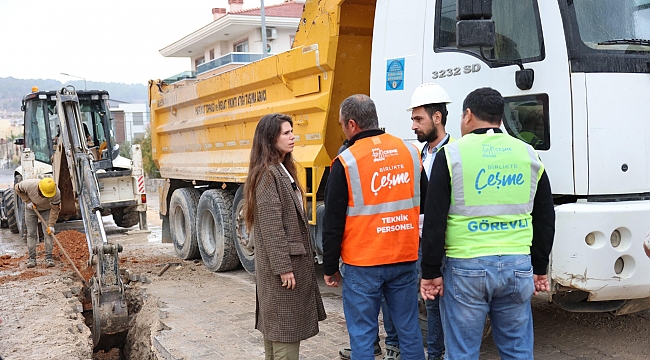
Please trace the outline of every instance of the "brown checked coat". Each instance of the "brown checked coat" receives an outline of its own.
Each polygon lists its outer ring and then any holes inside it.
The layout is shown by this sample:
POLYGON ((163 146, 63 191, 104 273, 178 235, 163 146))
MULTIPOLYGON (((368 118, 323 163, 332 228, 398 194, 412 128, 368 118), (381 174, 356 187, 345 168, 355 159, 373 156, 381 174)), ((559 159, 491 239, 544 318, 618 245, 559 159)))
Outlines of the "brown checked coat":
POLYGON ((290 179, 280 165, 271 165, 269 173, 261 176, 256 191, 256 203, 253 230, 255 245, 256 293, 256 321, 255 328, 261 331, 265 338, 270 341, 288 343, 296 342, 312 337, 319 332, 318 321, 324 320, 326 316, 316 278, 313 253, 305 213, 297 194, 292 188, 290 179), (295 274, 296 285, 293 291, 281 286, 281 279, 279 275, 291 271, 295 274))

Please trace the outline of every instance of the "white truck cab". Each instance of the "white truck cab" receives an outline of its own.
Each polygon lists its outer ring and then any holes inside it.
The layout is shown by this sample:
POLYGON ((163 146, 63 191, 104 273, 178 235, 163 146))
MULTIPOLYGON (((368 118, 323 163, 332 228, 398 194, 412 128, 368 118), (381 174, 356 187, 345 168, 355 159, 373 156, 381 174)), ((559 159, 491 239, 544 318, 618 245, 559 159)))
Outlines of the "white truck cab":
POLYGON ((552 300, 567 310, 632 312, 650 304, 650 259, 644 255, 643 244, 650 222, 650 20, 650 0, 591 1, 543 0, 492 0, 491 17, 494 22, 494 48, 457 48, 456 0, 410 0, 408 7, 399 1, 378 0, 376 7, 372 51, 370 96, 376 103, 381 125, 387 132, 416 142, 407 108, 414 89, 422 83, 434 82, 442 86, 452 98, 446 128, 455 138, 460 136, 459 121, 465 96, 476 88, 491 87, 501 92, 506 102, 502 129, 511 135, 529 143, 538 151, 550 179, 556 206, 556 235, 548 271, 553 285, 552 300))

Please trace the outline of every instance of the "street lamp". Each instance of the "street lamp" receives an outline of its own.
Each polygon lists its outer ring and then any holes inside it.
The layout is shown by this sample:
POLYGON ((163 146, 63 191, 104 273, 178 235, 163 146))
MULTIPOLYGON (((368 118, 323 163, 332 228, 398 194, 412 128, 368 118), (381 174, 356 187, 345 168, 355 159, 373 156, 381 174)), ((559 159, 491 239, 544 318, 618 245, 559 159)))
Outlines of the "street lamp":
POLYGON ((63 75, 76 78, 83 79, 84 81, 84 90, 87 90, 86 81, 87 80, 83 77, 73 75, 66 73, 61 73, 59 74, 63 75))

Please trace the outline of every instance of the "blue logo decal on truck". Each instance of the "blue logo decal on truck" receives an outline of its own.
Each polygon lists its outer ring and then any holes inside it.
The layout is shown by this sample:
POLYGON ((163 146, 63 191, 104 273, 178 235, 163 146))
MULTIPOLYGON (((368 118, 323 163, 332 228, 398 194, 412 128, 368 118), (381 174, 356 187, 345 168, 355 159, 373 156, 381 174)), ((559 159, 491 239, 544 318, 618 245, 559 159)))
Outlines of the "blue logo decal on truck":
POLYGON ((400 58, 398 59, 391 59, 387 60, 386 81, 386 91, 397 90, 404 90, 404 76, 405 58, 400 58))

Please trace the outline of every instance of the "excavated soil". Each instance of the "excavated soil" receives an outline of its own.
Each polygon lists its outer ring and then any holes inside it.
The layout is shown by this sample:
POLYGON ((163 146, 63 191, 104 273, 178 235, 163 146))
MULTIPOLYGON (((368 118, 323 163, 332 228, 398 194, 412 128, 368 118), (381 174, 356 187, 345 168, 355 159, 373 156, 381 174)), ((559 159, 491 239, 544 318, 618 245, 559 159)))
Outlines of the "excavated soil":
MULTIPOLYGON (((14 256, 6 254, 0 256, 0 270, 9 271, 21 271, 14 274, 0 276, 0 284, 13 281, 17 281, 29 279, 45 275, 50 273, 41 269, 44 262, 45 250, 44 243, 40 243, 37 247, 37 261, 38 267, 33 269, 28 269, 24 267, 28 257, 27 253, 21 256, 14 256)), ((73 230, 66 230, 55 235, 59 242, 68 254, 75 265, 79 270, 87 281, 92 277, 93 269, 87 266, 87 262, 89 255, 85 235, 79 231, 73 230)), ((63 265, 62 270, 72 270, 72 268, 64 257, 55 242, 52 254, 55 261, 61 261, 63 265)))

